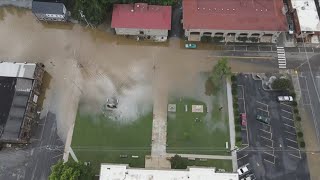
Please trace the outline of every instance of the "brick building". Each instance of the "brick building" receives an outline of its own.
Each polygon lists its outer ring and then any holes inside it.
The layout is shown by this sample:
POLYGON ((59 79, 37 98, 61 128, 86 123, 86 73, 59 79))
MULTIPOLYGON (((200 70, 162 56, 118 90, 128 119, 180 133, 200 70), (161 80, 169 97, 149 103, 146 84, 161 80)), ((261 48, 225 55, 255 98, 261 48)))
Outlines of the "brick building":
POLYGON ((151 39, 157 41, 167 41, 168 32, 171 28, 171 6, 165 6, 149 5, 145 3, 137 3, 135 4, 115 4, 113 8, 112 19, 111 27, 114 28, 117 35, 123 35, 136 36, 140 38, 151 39))
POLYGON ((280 33, 288 30, 287 22, 285 14, 283 10, 284 5, 282 0, 261 0, 257 1, 247 0, 217 0, 213 1, 203 0, 183 0, 183 27, 185 31, 185 35, 189 41, 200 41, 202 37, 211 37, 219 41, 234 42, 268 42, 275 43, 280 33))

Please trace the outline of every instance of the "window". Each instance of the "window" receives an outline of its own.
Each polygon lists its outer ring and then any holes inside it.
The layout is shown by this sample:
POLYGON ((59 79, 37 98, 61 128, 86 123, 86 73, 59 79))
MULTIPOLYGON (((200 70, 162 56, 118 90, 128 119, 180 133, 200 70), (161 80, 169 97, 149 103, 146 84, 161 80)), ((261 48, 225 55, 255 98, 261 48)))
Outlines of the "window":
POLYGON ((217 34, 216 32, 214 36, 219 37, 223 36, 225 34, 221 32, 217 32, 217 34))
POLYGON ((190 35, 200 35, 200 32, 190 32, 190 35))
POLYGON ((228 33, 227 36, 235 36, 237 34, 235 33, 228 33))
POLYGON ((143 31, 139 31, 139 34, 142 35, 145 33, 143 31))
POLYGON ((254 33, 250 36, 253 37, 259 37, 261 35, 258 33, 254 33))
POLYGON ((204 31, 203 36, 211 36, 213 34, 210 32, 205 32, 204 31))
POLYGON ((249 35, 246 33, 240 33, 240 35, 238 36, 243 37, 247 37, 249 35))

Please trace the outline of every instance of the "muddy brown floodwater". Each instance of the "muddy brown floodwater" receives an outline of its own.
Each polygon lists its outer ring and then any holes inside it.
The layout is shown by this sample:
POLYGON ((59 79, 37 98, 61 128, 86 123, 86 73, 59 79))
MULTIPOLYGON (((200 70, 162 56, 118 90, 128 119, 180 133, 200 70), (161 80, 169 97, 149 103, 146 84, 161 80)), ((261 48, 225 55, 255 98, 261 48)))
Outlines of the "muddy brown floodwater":
MULTIPOLYGON (((123 37, 116 36, 109 32, 103 30, 86 28, 73 24, 51 24, 38 22, 29 10, 25 10, 13 8, 0 8, 0 56, 2 61, 31 62, 40 62, 44 63, 48 72, 52 77, 49 89, 46 93, 43 112, 56 112, 59 135, 65 140, 69 127, 73 124, 81 95, 81 103, 86 104, 83 109, 97 113, 107 98, 114 95, 131 107, 144 104, 139 111, 148 110, 152 103, 152 81, 154 77, 154 69, 158 77, 157 86, 166 86, 170 92, 190 93, 188 87, 196 85, 195 80, 199 72, 210 70, 215 62, 215 58, 208 58, 211 50, 187 50, 182 47, 183 43, 178 38, 171 38, 169 42, 161 44, 146 42, 139 42, 123 37)), ((231 66, 235 69, 238 67, 251 72, 258 68, 252 67, 246 63, 232 62, 231 66)), ((135 112, 129 112, 125 115, 128 119, 134 118, 135 112)))

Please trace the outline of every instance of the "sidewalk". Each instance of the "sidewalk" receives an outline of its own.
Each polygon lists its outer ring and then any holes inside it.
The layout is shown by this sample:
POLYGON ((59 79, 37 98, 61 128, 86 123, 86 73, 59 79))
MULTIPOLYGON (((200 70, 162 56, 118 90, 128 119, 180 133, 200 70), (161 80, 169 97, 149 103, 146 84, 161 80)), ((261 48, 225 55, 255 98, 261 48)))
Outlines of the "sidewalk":
POLYGON ((0 2, 0 6, 14 6, 18 7, 31 9, 32 7, 32 0, 1 0, 0 2))
MULTIPOLYGON (((232 156, 228 156, 214 155, 208 155, 192 154, 178 154, 176 155, 178 155, 185 158, 194 158, 209 159, 214 159, 229 160, 233 160, 233 157, 232 156)), ((177 154, 170 153, 167 153, 167 157, 169 158, 174 156, 177 154)))
MULTIPOLYGON (((230 138, 230 142, 231 146, 230 148, 231 150, 235 149, 235 128, 234 121, 233 104, 231 88, 231 83, 230 78, 227 78, 227 92, 228 106, 229 120, 230 138)), ((237 156, 236 151, 232 151, 232 160, 233 170, 235 173, 238 167, 237 162, 237 156)))

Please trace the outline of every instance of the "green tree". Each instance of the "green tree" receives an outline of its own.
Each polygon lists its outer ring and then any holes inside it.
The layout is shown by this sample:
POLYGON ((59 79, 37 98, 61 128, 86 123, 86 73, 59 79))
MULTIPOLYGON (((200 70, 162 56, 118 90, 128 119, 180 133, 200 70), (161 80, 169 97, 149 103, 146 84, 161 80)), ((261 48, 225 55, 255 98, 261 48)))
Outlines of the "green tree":
POLYGON ((288 90, 292 89, 292 84, 290 80, 288 79, 283 78, 279 78, 275 80, 274 80, 271 86, 272 86, 272 89, 281 90, 288 90))
POLYGON ((170 161, 171 163, 171 168, 174 169, 186 169, 188 164, 187 160, 188 161, 186 158, 182 158, 182 157, 178 155, 174 155, 176 156, 171 157, 170 161))
POLYGON ((52 170, 50 176, 49 175, 49 180, 88 180, 93 178, 93 171, 91 165, 87 165, 81 162, 73 162, 69 161, 65 163, 62 162, 64 161, 60 161, 56 163, 58 164, 53 165, 51 169, 52 170))
POLYGON ((214 81, 220 80, 225 76, 227 76, 231 75, 231 68, 232 67, 228 66, 228 62, 227 58, 223 57, 224 58, 221 58, 213 68, 212 71, 211 75, 211 79, 214 81))

